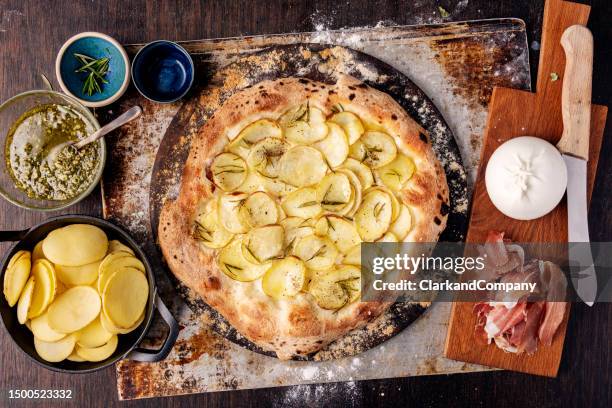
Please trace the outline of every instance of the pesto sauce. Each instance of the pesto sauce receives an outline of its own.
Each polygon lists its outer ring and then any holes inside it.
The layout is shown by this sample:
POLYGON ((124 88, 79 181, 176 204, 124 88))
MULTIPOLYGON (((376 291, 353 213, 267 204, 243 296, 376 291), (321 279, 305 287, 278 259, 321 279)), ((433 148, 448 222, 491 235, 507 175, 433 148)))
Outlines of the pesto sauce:
POLYGON ((49 164, 43 159, 54 146, 67 141, 76 141, 84 138, 95 131, 93 125, 80 113, 69 106, 56 104, 48 104, 39 106, 24 113, 10 128, 5 147, 6 165, 17 187, 33 199, 60 200, 70 199, 80 194, 93 183, 100 161, 100 142, 92 143, 78 150, 73 147, 66 147, 59 154, 53 163, 49 164))

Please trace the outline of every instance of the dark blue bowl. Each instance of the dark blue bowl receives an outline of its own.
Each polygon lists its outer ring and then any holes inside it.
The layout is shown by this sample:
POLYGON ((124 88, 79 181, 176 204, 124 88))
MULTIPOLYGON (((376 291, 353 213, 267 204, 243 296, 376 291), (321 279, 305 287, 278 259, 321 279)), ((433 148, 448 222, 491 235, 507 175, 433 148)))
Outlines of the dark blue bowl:
POLYGON ((145 97, 155 102, 164 103, 169 103, 179 100, 190 90, 194 80, 194 66, 192 58, 184 48, 173 42, 161 40, 146 44, 136 55, 132 63, 132 77, 136 88, 145 97))

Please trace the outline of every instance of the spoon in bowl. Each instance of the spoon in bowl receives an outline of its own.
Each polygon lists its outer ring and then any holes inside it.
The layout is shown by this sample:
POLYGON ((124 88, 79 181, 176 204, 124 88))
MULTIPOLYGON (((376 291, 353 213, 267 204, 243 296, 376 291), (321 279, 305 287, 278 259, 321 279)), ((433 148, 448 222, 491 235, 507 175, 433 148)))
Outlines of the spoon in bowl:
POLYGON ((94 142, 110 132, 140 116, 143 110, 138 106, 134 106, 119 116, 87 137, 79 141, 70 141, 59 144, 51 148, 45 156, 44 161, 49 165, 53 164, 62 150, 69 146, 73 146, 76 150, 80 149, 86 145, 94 142))

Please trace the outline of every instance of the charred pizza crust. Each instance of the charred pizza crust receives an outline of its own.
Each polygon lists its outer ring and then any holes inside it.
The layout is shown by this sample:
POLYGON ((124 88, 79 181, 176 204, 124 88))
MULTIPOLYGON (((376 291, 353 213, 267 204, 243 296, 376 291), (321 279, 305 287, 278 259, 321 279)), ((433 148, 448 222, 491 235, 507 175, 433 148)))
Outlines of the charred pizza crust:
POLYGON ((395 139, 400 149, 412 158, 416 166, 415 173, 398 196, 411 210, 413 227, 404 241, 419 242, 435 242, 445 227, 448 204, 448 188, 445 175, 432 149, 427 133, 409 117, 399 104, 389 96, 349 76, 340 76, 337 82, 331 85, 302 78, 287 78, 262 82, 232 95, 201 129, 191 142, 191 149, 183 171, 180 192, 176 200, 164 203, 159 222, 159 242, 168 265, 177 278, 201 296, 205 302, 222 314, 240 333, 263 349, 275 352, 280 359, 308 355, 321 349, 350 331, 361 327, 384 312, 389 307, 389 303, 367 302, 354 302, 336 311, 321 309, 308 293, 301 293, 289 300, 274 300, 263 292, 260 279, 250 282, 235 281, 221 272, 216 262, 216 250, 203 248, 192 236, 192 221, 197 208, 202 201, 213 195, 216 186, 211 182, 210 163, 244 127, 259 119, 277 119, 288 109, 307 102, 329 115, 338 103, 369 123, 382 127, 395 139))

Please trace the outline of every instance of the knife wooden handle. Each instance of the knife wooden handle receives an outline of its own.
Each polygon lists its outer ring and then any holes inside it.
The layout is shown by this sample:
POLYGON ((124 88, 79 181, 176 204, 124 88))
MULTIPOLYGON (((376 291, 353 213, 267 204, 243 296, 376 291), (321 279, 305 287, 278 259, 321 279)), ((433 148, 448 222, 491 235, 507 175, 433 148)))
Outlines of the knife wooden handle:
POLYGON ((588 161, 591 112, 592 74, 593 56, 593 38, 589 29, 581 25, 573 25, 566 29, 562 36, 560 41, 566 56, 566 62, 562 90, 562 108, 563 130, 562 136, 557 145, 558 149, 563 153, 578 157, 588 161))

